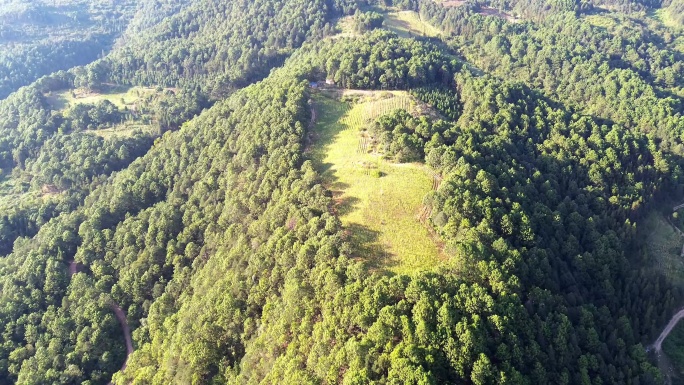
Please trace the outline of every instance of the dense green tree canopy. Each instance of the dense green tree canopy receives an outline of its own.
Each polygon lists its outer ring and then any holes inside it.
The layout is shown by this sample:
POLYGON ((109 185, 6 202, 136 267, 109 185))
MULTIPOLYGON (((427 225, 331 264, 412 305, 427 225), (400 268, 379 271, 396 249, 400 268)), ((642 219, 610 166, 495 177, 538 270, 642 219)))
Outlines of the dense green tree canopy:
POLYGON ((37 34, 68 16, 67 28, 92 31, 88 37, 44 52, 41 39, 17 50, 0 50, 0 109, 0 383, 35 384, 236 384, 240 383, 573 384, 659 384, 664 378, 645 349, 682 299, 681 288, 654 269, 641 235, 643 220, 663 197, 681 198, 684 136, 681 32, 646 18, 644 11, 665 7, 674 14, 680 2, 618 1, 474 1, 455 7, 427 0, 377 1, 329 0, 188 1, 144 0, 134 8, 81 1, 20 3, 0 0, 0 39, 15 39, 17 29, 37 34), (382 115, 363 126, 374 150, 393 162, 418 162, 440 182, 424 198, 425 224, 440 246, 445 262, 431 270, 395 275, 369 265, 338 216, 336 198, 322 178, 309 148, 320 113, 313 102, 318 93, 342 89, 405 90, 430 111, 424 114, 399 109, 382 115), (401 37, 387 30, 387 13, 415 10, 414 16, 441 29, 441 38, 401 37), (106 97, 112 89, 147 86, 134 102, 106 97), (358 24, 350 33, 337 35, 336 22, 347 15, 358 24), (128 358, 120 316, 131 330, 134 351, 128 358), (24 71, 10 63, 30 61, 31 54, 43 60, 24 71), (617 22, 604 27, 594 26, 597 14, 617 22), (67 55, 58 66, 50 55, 67 55), (110 53, 98 58, 120 36, 110 53), (76 91, 94 97, 77 99, 76 91))

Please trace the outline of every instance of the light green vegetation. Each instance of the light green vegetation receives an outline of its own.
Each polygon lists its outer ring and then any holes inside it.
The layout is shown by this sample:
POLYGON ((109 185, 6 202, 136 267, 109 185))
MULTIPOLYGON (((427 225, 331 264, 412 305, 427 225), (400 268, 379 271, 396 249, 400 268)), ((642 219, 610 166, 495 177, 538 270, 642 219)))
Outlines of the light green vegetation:
POLYGON ((590 24, 597 27, 608 29, 616 26, 617 22, 614 18, 603 13, 599 13, 597 14, 590 14, 585 16, 585 20, 590 24))
MULTIPOLYGON (((419 14, 414 11, 397 11, 378 8, 368 8, 383 14, 384 18, 384 22, 383 27, 395 33, 401 37, 421 36, 436 37, 442 34, 440 30, 427 22, 422 20, 419 14)), ((336 27, 340 32, 334 37, 346 37, 357 36, 360 34, 354 30, 354 20, 353 16, 346 16, 337 20, 336 27)))
POLYGON ((420 164, 393 164, 382 159, 380 154, 370 152, 369 137, 361 130, 367 122, 394 109, 411 107, 411 99, 404 93, 385 93, 382 99, 368 101, 369 94, 351 106, 330 97, 319 95, 314 99, 319 118, 316 124, 316 142, 310 153, 320 171, 327 186, 333 193, 336 211, 347 230, 356 256, 367 258, 374 267, 386 269, 396 273, 408 273, 418 270, 432 268, 440 264, 440 253, 428 230, 419 220, 423 197, 431 190, 432 176, 427 168, 420 164))
POLYGON ((97 135, 105 139, 108 139, 114 137, 128 137, 132 136, 135 132, 140 131, 150 133, 154 135, 158 133, 152 131, 155 131, 155 127, 151 125, 148 125, 133 121, 128 121, 130 122, 125 122, 112 127, 101 129, 94 130, 90 130, 84 131, 91 134, 97 135))
POLYGON ((341 32, 334 36, 335 38, 340 37, 349 37, 358 35, 354 29, 354 20, 353 16, 346 16, 338 19, 336 23, 336 28, 341 32))
POLYGON ((386 13, 385 16, 384 27, 398 34, 402 37, 421 36, 436 37, 442 34, 440 30, 425 21, 423 21, 418 13, 413 11, 392 11, 386 13))
POLYGON ((0 212, 4 213, 33 204, 37 202, 56 199, 60 191, 53 186, 49 185, 42 186, 42 189, 32 189, 30 186, 30 175, 23 173, 17 177, 6 175, 0 176, 0 212))
POLYGON ((674 229, 663 215, 654 211, 643 222, 644 229, 648 229, 647 242, 647 250, 649 255, 654 261, 653 266, 665 275, 672 284, 679 285, 684 284, 684 258, 681 257, 681 251, 684 244, 684 239, 674 229))
POLYGON ((672 45, 672 47, 680 52, 684 53, 684 36, 679 36, 679 37, 675 39, 672 45))
POLYGON ((53 93, 46 95, 48 102, 54 109, 61 110, 65 110, 77 104, 95 104, 101 101, 107 100, 122 109, 126 107, 131 108, 138 100, 146 95, 152 94, 156 92, 155 88, 139 87, 126 88, 128 87, 115 86, 104 92, 97 92, 87 91, 83 89, 69 90, 53 93))
POLYGON ((675 28, 679 28, 679 26, 671 16, 669 8, 660 8, 649 12, 649 16, 659 22, 668 27, 675 28))

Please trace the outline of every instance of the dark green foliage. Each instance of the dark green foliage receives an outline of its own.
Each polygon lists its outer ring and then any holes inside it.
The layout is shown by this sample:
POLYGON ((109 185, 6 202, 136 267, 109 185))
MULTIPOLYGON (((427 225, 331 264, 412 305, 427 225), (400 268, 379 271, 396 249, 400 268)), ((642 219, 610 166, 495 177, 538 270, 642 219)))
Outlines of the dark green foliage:
POLYGON ((94 105, 84 104, 78 104, 68 110, 67 117, 71 124, 71 129, 78 131, 89 129, 93 129, 100 126, 109 126, 121 122, 123 118, 121 111, 112 103, 108 100, 104 100, 94 105))
POLYGON ((25 171, 33 176, 32 183, 42 186, 47 184, 55 186, 60 190, 65 190, 90 184, 96 176, 107 175, 123 168, 142 155, 148 150, 152 143, 152 138, 141 133, 130 138, 114 138, 106 140, 91 134, 57 135, 48 140, 40 150, 36 158, 27 161, 25 171))
POLYGON ((678 382, 673 382, 676 384, 682 382, 682 376, 684 376, 680 368, 684 368, 684 351, 681 350, 684 345, 684 324, 679 323, 673 330, 671 334, 667 337, 663 343, 663 350, 668 356, 678 370, 674 373, 677 378, 678 382))
POLYGON ((271 68, 282 64, 285 57, 308 39, 320 38, 333 31, 330 19, 345 14, 352 14, 357 9, 356 1, 350 0, 258 0, 250 2, 238 1, 197 0, 183 8, 177 13, 139 33, 128 36, 131 41, 107 59, 105 64, 110 81, 120 84, 138 84, 172 86, 182 86, 192 89, 200 89, 214 99, 218 99, 235 89, 267 76, 271 68), (154 67, 148 63, 164 63, 154 67))
POLYGON ((434 108, 445 117, 452 120, 456 120, 459 118, 461 111, 461 104, 456 92, 445 87, 418 87, 410 90, 411 94, 420 100, 428 104, 434 108))
POLYGON ((0 383, 35 384, 69 383, 106 384, 126 359, 121 330, 111 308, 115 302, 127 313, 136 351, 113 381, 118 384, 292 383, 655 384, 663 381, 643 349, 681 298, 679 291, 650 271, 635 229, 658 195, 681 191, 682 117, 678 90, 681 58, 663 35, 635 25, 605 31, 590 27, 571 13, 589 5, 572 1, 482 2, 448 10, 431 1, 394 1, 394 5, 416 9, 452 36, 453 51, 440 42, 400 38, 379 30, 357 39, 319 39, 333 32, 332 18, 353 13, 367 2, 310 0, 145 2, 120 47, 100 62, 43 78, 0 102, 0 159, 6 181, 27 186, 25 193, 56 189, 53 199, 25 199, 0 217, 0 335, 0 383), (426 222, 444 244, 445 266, 404 276, 369 270, 334 213, 334 200, 307 159, 312 114, 309 81, 332 78, 340 88, 407 89, 449 119, 434 120, 400 111, 381 117, 369 128, 378 149, 397 161, 424 161, 442 184, 425 197, 426 222), (111 83, 161 87, 127 112, 107 103, 75 106, 63 113, 50 108, 45 93, 75 87, 105 89, 111 83), (89 132, 131 119, 157 125, 160 136, 101 139, 89 132), (537 14, 544 23, 511 25, 500 19, 475 15, 482 6, 493 6, 537 14), (459 52, 483 71, 465 69, 449 52, 459 52), (69 276, 69 262, 79 262, 82 272, 69 276))
POLYGON ((0 5, 0 99, 3 99, 20 87, 27 85, 42 76, 61 70, 65 70, 75 66, 88 64, 110 49, 115 39, 124 29, 134 12, 135 2, 129 0, 117 1, 87 1, 83 0, 49 1, 29 1, 1 0, 0 5))
POLYGON ((334 80, 337 86, 347 88, 378 89, 406 89, 435 84, 449 85, 453 83, 453 75, 461 66, 457 60, 434 45, 409 39, 398 38, 395 34, 384 31, 377 31, 361 38, 347 39, 339 41, 325 41, 314 48, 315 54, 305 58, 316 74, 321 74, 334 80))
POLYGON ((443 122, 432 123, 425 117, 415 118, 402 109, 388 115, 378 118, 375 123, 371 126, 370 131, 379 146, 379 150, 387 157, 391 158, 398 162, 409 162, 422 161, 425 156, 425 151, 452 141, 453 137, 453 132, 448 132, 449 126, 443 122))
POLYGON ((362 12, 358 11, 354 16, 354 28, 356 32, 361 33, 367 31, 373 30, 382 27, 384 18, 382 14, 375 12, 362 12))
POLYGON ((160 94, 152 94, 145 97, 138 104, 138 110, 134 113, 140 116, 139 118, 146 123, 156 123, 161 133, 171 130, 176 130, 185 122, 189 120, 200 112, 209 105, 205 97, 200 93, 185 90, 173 91, 166 90, 160 94))
POLYGON ((445 20, 445 29, 469 33, 462 49, 467 60, 484 70, 507 79, 518 80, 544 91, 549 97, 562 101, 588 114, 632 128, 654 134, 663 140, 662 148, 682 154, 681 134, 683 126, 681 100, 670 92, 678 92, 684 86, 681 82, 684 56, 674 48, 672 36, 659 35, 642 24, 634 23, 623 17, 622 23, 611 29, 599 29, 572 15, 551 18, 542 24, 511 25, 494 20, 483 23, 475 18, 454 21, 445 20))

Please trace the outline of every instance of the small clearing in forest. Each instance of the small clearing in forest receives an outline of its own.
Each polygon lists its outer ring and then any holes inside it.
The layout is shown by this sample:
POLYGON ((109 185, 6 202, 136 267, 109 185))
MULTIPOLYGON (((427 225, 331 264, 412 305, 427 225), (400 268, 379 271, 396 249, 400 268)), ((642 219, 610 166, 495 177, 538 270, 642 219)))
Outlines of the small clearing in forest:
POLYGON ((422 19, 418 13, 414 11, 393 11, 385 13, 384 27, 395 33, 401 37, 424 36, 427 37, 436 37, 442 34, 440 30, 422 19))

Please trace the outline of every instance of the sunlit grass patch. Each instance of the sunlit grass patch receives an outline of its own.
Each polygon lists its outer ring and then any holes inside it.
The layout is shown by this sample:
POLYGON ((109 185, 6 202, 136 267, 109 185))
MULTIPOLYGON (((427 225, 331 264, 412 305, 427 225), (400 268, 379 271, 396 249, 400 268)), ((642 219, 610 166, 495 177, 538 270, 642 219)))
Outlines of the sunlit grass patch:
POLYGON ((661 8, 653 11, 649 12, 650 17, 668 27, 677 28, 681 27, 677 23, 672 17, 668 8, 661 8))
POLYGON ((440 252, 427 228, 421 223, 418 217, 422 207, 422 200, 432 187, 432 174, 423 164, 392 164, 362 145, 366 141, 362 129, 365 123, 396 108, 411 108, 410 97, 400 94, 373 100, 360 101, 351 105, 323 96, 317 96, 315 100, 318 116, 316 127, 316 143, 311 154, 328 188, 333 192, 336 210, 354 247, 355 257, 366 259, 372 266, 398 273, 409 273, 417 270, 430 269, 440 264, 440 252))
POLYGON ((116 86, 111 88, 105 92, 98 92, 81 89, 69 90, 53 93, 46 95, 46 99, 53 109, 60 110, 65 110, 77 104, 95 104, 102 101, 107 100, 122 109, 128 107, 132 107, 138 100, 147 95, 157 92, 155 89, 146 87, 133 87, 129 88, 116 86))
POLYGON ((402 37, 419 36, 436 37, 440 35, 441 31, 427 22, 422 20, 419 14, 414 11, 393 11, 385 14, 384 27, 398 34, 402 37))
POLYGON ((616 20, 611 17, 601 14, 590 14, 592 15, 587 15, 584 19, 590 24, 597 27, 606 29, 610 29, 616 26, 616 20))
POLYGON ((128 137, 133 136, 134 133, 138 131, 153 135, 157 134, 156 130, 154 126, 130 121, 132 122, 125 122, 112 127, 94 130, 88 130, 84 132, 99 136, 105 139, 109 139, 113 137, 128 137))

